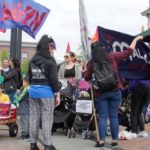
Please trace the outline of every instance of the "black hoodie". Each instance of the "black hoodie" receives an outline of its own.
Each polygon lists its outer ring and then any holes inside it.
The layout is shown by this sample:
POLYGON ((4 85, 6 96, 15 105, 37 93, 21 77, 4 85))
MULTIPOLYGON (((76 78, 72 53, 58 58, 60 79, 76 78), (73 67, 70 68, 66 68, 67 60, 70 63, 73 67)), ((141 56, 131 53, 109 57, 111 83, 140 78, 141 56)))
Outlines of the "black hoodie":
POLYGON ((58 82, 57 65, 54 57, 50 55, 44 56, 43 56, 37 52, 33 57, 29 64, 29 81, 30 85, 50 85, 52 89, 55 93, 60 91, 59 82, 58 82))

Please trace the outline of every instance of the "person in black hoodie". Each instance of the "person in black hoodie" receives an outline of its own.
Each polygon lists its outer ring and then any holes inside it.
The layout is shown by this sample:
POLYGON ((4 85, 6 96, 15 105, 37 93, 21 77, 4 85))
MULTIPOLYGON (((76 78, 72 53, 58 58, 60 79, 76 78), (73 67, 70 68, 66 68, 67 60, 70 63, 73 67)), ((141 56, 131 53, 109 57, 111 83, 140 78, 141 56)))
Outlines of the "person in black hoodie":
POLYGON ((10 99, 13 104, 14 102, 14 96, 16 92, 16 90, 20 88, 22 85, 21 86, 22 82, 22 81, 20 77, 21 77, 21 72, 20 63, 18 59, 14 58, 12 58, 11 60, 10 58, 9 67, 10 65, 9 70, 8 68, 6 72, 2 67, 0 67, 1 73, 1 74, 4 78, 4 87, 5 93, 7 93, 8 94, 10 99))
POLYGON ((45 149, 43 150, 55 150, 55 148, 52 144, 51 136, 51 132, 53 121, 53 117, 54 105, 58 106, 60 103, 60 88, 58 80, 57 71, 57 65, 55 59, 52 55, 54 51, 55 47, 55 43, 53 39, 48 37, 48 35, 43 35, 40 40, 38 44, 37 43, 36 53, 33 57, 29 63, 29 82, 30 86, 29 91, 29 95, 30 99, 29 104, 30 126, 31 149, 32 150, 39 150, 38 146, 37 145, 37 141, 39 129, 41 124, 43 135, 43 139, 45 147, 45 149), (54 103, 54 99, 55 97, 55 101, 54 103))

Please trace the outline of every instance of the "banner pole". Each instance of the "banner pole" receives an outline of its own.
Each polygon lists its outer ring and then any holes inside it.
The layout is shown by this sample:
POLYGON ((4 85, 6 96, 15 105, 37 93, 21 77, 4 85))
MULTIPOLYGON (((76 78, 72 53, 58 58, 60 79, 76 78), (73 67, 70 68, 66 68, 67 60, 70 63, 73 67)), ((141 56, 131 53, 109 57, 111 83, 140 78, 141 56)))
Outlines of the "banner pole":
POLYGON ((94 103, 94 101, 93 88, 91 84, 91 96, 93 103, 92 102, 93 111, 94 119, 96 131, 97 142, 101 141, 100 140, 99 134, 98 123, 96 115, 96 109, 94 103))

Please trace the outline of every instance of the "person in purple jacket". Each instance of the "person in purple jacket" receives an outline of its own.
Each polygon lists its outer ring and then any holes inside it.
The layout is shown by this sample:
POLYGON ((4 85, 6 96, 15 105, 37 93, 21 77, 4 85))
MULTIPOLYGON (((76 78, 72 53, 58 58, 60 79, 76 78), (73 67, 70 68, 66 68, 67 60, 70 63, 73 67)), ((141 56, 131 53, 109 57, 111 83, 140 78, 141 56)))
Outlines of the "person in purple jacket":
MULTIPOLYGON (((119 76, 117 76, 118 80, 118 85, 114 90, 102 93, 98 92, 100 91, 95 92, 94 90, 96 101, 96 105, 98 112, 99 120, 98 124, 99 130, 100 141, 97 142, 95 146, 98 147, 104 147, 105 137, 106 137, 107 121, 107 120, 109 116, 111 132, 112 138, 112 142, 111 144, 113 148, 117 148, 118 147, 118 143, 117 142, 119 129, 118 114, 118 109, 121 102, 121 97, 122 99, 121 93, 121 89, 123 89, 123 85, 119 76)), ((85 71, 83 75, 85 80, 87 80, 87 81, 92 79, 93 71, 93 62, 101 64, 102 58, 103 60, 105 59, 109 61, 111 63, 113 71, 118 74, 118 64, 122 62, 125 59, 123 58, 128 58, 134 51, 137 41, 141 40, 144 38, 141 36, 137 36, 136 39, 135 37, 129 47, 125 50, 121 52, 113 52, 107 53, 105 48, 103 51, 104 51, 103 55, 98 48, 97 52, 94 48, 91 52, 92 56, 92 61, 91 61, 87 64, 87 68, 85 68, 85 71)), ((91 47, 92 49, 92 44, 91 47)))
POLYGON ((150 84, 149 80, 130 80, 129 85, 129 89, 131 93, 131 107, 130 120, 131 128, 131 132, 136 134, 137 136, 142 137, 147 137, 148 135, 146 131, 145 130, 145 124, 143 114, 143 109, 149 99, 150 89, 150 84))

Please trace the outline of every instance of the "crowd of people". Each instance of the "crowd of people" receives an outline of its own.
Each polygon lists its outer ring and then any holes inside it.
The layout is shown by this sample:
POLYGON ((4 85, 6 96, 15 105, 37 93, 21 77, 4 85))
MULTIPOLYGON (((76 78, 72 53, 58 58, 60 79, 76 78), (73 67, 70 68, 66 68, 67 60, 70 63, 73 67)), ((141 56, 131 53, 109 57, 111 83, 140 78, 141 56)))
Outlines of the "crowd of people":
MULTIPOLYGON (((93 84, 92 88, 94 93, 94 98, 98 115, 98 126, 100 139, 96 143, 96 147, 105 147, 105 142, 107 126, 107 120, 110 119, 110 127, 112 138, 111 146, 114 148, 118 147, 119 122, 118 111, 121 105, 123 97, 122 93, 126 90, 119 74, 118 64, 134 52, 137 42, 143 39, 142 35, 135 38, 127 49, 121 52, 107 52, 106 47, 96 40, 91 45, 91 60, 83 66, 77 60, 75 52, 67 52, 64 56, 64 62, 58 65, 53 55, 55 51, 56 47, 54 39, 47 35, 43 35, 37 45, 35 54, 29 63, 29 67, 28 76, 22 77, 21 73, 20 62, 16 59, 4 59, 3 62, 2 67, 0 67, 1 75, 4 79, 3 83, 0 84, 0 102, 9 101, 18 107, 18 113, 20 116, 20 128, 21 126, 20 140, 22 140, 30 138, 31 144, 31 150, 40 150, 37 144, 37 140, 39 135, 39 130, 41 129, 43 134, 44 150, 55 150, 55 148, 52 144, 51 134, 53 122, 53 115, 55 107, 59 106, 61 102, 61 87, 58 79, 64 78, 69 81, 69 84, 76 89, 77 82, 81 79, 88 81, 93 81, 94 65, 96 62, 100 67, 105 60, 110 63, 113 71, 117 77, 117 85, 112 89, 108 91, 100 91, 100 89, 95 89, 93 84), (6 94, 2 94, 2 88, 3 92, 6 94)), ((146 117, 146 111, 149 104, 150 97, 150 82, 147 80, 129 80, 127 86, 127 91, 131 94, 130 117, 130 122, 127 130, 129 131, 137 137, 147 137, 148 135, 145 129, 145 121, 143 115, 143 111, 146 117)), ((78 95, 77 90, 73 90, 73 95, 78 95)))

